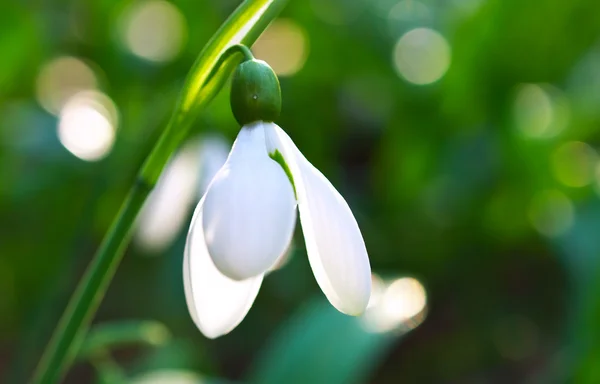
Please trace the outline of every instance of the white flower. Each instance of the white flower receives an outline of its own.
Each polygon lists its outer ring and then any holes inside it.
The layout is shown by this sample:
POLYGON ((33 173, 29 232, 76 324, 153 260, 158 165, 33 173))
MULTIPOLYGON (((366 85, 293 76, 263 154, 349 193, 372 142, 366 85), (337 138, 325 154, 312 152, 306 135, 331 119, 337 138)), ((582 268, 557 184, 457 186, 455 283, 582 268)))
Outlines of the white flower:
POLYGON ((347 203, 331 184, 301 153, 286 133, 274 123, 257 122, 244 126, 240 131, 226 162, 216 175, 195 211, 186 243, 183 269, 186 301, 192 318, 202 333, 211 339, 226 334, 238 325, 249 310, 259 290, 264 275, 285 252, 291 240, 296 220, 296 203, 299 210, 309 261, 317 282, 332 305, 340 311, 350 315, 359 315, 366 309, 371 291, 371 274, 367 252, 357 223, 347 203), (289 178, 282 166, 275 159, 279 158, 289 170, 289 178))

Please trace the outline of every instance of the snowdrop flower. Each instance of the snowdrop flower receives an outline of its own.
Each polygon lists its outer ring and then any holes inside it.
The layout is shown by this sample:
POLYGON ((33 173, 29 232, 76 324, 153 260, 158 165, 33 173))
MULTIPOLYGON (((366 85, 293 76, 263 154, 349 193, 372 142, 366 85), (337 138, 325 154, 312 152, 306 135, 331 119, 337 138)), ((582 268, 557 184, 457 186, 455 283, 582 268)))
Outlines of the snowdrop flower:
POLYGON ((183 271, 186 300, 193 321, 205 336, 213 338, 226 334, 236 327, 246 315, 257 295, 265 274, 287 250, 293 235, 298 209, 310 264, 318 284, 332 305, 340 311, 350 315, 360 315, 366 308, 371 294, 371 276, 368 256, 359 227, 347 203, 327 179, 304 156, 285 132, 272 121, 278 116, 281 105, 279 83, 272 69, 262 61, 250 60, 242 63, 237 69, 232 82, 231 101, 233 114, 242 127, 224 165, 215 176, 195 210, 185 246, 183 271))

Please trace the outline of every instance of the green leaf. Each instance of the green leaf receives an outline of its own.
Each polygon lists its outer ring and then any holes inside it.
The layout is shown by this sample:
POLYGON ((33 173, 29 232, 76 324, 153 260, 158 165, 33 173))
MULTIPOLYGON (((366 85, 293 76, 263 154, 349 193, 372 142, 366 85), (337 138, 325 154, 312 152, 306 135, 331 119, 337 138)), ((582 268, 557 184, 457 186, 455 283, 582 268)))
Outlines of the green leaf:
POLYGON ((125 374, 121 368, 112 358, 108 353, 99 353, 91 360, 92 364, 95 368, 97 373, 97 384, 124 384, 129 382, 127 379, 125 374))
POLYGON ((81 359, 87 359, 93 357, 98 353, 107 351, 116 348, 133 344, 140 344, 152 346, 157 346, 162 345, 170 339, 170 333, 164 325, 158 322, 152 321, 123 321, 121 322, 111 323, 98 326, 92 329, 86 338, 77 356, 81 359))
POLYGON ((363 323, 362 318, 344 315, 336 310, 325 300, 319 299, 304 307, 283 326, 261 352, 249 374, 249 382, 264 384, 296 384, 313 383, 346 384, 365 382, 366 378, 397 337, 397 333, 381 333, 369 332, 363 323))

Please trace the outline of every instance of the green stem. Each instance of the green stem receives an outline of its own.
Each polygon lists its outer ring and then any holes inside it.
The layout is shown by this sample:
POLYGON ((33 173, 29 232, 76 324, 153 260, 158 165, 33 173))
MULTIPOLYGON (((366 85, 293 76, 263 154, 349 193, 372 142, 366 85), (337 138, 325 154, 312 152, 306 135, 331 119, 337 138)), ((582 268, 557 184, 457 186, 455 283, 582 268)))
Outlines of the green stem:
POLYGON ((98 376, 98 382, 101 384, 124 384, 128 382, 127 378, 124 372, 121 368, 108 352, 109 351, 101 351, 91 358, 91 363, 96 369, 98 376))
POLYGON ((240 44, 236 44, 231 46, 220 56, 218 61, 213 70, 210 74, 207 81, 210 81, 226 63, 233 55, 237 53, 241 54, 243 58, 243 62, 247 61, 254 60, 254 57, 250 49, 244 45, 240 44))
POLYGON ((77 353, 87 329, 123 256, 136 217, 146 198, 157 182, 163 169, 174 152, 187 136, 195 116, 220 90, 236 64, 236 59, 224 60, 236 51, 241 52, 247 58, 250 51, 239 47, 230 48, 241 44, 250 46, 286 4, 287 0, 248 0, 243 2, 225 22, 203 49, 190 72, 178 103, 168 124, 143 166, 136 181, 93 260, 82 278, 67 307, 34 374, 33 382, 43 384, 55 383, 59 381, 77 353))
POLYGON ((221 57, 225 59, 229 56, 234 53, 239 53, 243 55, 244 59, 243 61, 247 61, 255 59, 250 49, 246 46, 242 44, 235 44, 228 48, 226 52, 221 57))

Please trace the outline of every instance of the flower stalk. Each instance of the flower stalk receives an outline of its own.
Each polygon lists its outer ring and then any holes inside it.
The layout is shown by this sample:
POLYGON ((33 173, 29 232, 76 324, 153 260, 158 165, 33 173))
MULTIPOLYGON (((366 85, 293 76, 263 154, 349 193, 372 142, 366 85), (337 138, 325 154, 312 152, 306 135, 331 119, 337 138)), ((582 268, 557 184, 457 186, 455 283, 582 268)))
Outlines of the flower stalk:
POLYGON ((82 341, 121 260, 129 240, 134 222, 145 200, 158 181, 162 171, 171 156, 188 135, 191 125, 198 113, 211 101, 221 88, 239 60, 240 54, 246 58, 249 51, 238 47, 242 45, 250 46, 286 4, 287 0, 248 0, 243 2, 225 22, 203 49, 190 72, 172 116, 161 136, 142 167, 135 182, 92 261, 78 285, 69 303, 58 324, 35 372, 33 382, 46 384, 59 382, 77 354, 82 341))

